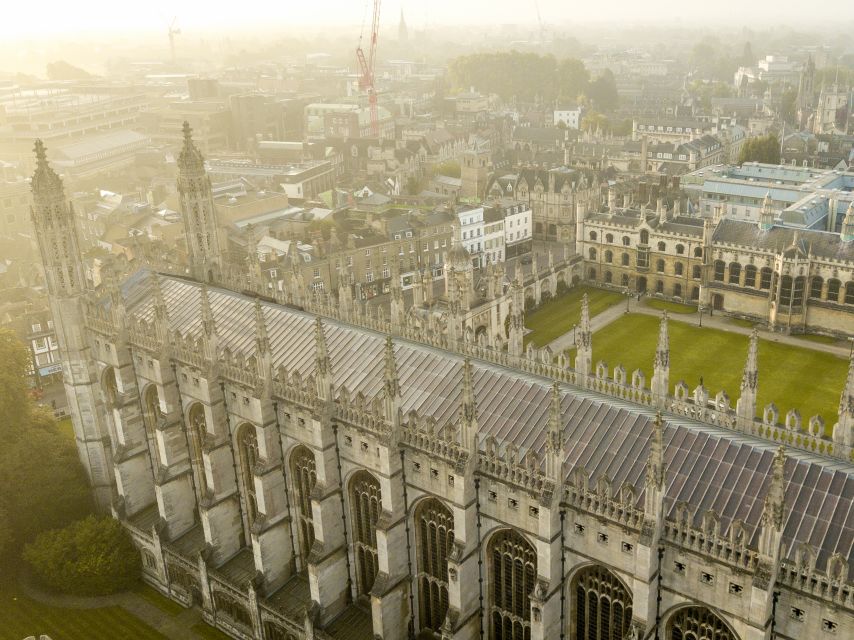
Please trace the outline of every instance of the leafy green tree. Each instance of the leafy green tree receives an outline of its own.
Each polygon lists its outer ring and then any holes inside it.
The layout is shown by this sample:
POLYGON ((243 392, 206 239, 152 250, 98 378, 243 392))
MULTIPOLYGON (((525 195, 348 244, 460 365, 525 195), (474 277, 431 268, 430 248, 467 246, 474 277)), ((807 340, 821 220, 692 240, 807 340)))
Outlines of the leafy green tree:
POLYGON ((587 95, 596 107, 598 109, 602 111, 610 111, 616 108, 618 104, 618 94, 614 74, 607 68, 598 78, 590 83, 587 89, 587 95))
POLYGON ((557 68, 557 77, 559 97, 570 101, 574 101, 587 90, 590 80, 589 74, 582 61, 574 58, 568 58, 561 61, 557 68))
POLYGON ((461 178, 461 167, 458 161, 449 160, 438 164, 434 167, 434 174, 456 178, 461 178))
POLYGON ((23 344, 11 330, 5 329, 0 329, 0 440, 7 443, 21 434, 31 415, 31 403, 27 394, 27 369, 30 361, 28 352, 23 344))
POLYGON ((121 524, 109 517, 90 516, 63 529, 48 531, 39 535, 33 543, 26 546, 23 557, 34 571, 48 586, 63 592, 81 595, 102 595, 128 589, 134 585, 139 578, 140 567, 139 554, 121 524))
POLYGON ((744 143, 741 149, 738 161, 739 165, 745 162, 758 162, 772 164, 780 164, 780 141, 776 134, 767 134, 769 135, 750 138, 744 143))

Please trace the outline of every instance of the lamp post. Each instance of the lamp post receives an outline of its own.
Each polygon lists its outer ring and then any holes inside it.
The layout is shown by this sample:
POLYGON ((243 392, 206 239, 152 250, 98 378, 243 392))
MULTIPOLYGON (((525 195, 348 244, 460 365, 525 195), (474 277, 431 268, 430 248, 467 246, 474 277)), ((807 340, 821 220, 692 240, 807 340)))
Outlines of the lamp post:
POLYGON ((705 311, 705 307, 701 304, 702 305, 698 305, 699 317, 699 327, 702 327, 702 323, 703 313, 705 311))
POLYGON ((625 313, 629 313, 629 305, 632 295, 628 287, 627 286, 625 290, 626 302, 626 309, 625 313))
POLYGON ((851 346, 849 352, 849 360, 851 360, 854 355, 854 337, 849 337, 847 338, 851 346))
POLYGON ((577 347, 576 336, 576 332, 577 324, 574 324, 573 327, 573 345, 577 347))

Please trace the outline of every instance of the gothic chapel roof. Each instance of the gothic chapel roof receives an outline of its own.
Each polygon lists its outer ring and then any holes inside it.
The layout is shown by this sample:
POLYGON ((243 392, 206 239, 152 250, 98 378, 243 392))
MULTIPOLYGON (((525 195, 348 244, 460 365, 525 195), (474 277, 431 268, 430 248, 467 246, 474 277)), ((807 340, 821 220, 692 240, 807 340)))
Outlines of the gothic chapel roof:
MULTIPOLYGON (((708 510, 714 510, 720 518, 720 533, 726 535, 733 520, 743 520, 752 547, 756 549, 763 506, 770 481, 776 445, 748 435, 727 431, 679 417, 665 416, 666 515, 673 520, 679 503, 687 503, 697 528, 708 510)), ((615 494, 626 481, 637 488, 637 504, 642 508, 644 480, 654 416, 649 409, 561 384, 565 474, 583 465, 594 484, 600 476, 608 476, 615 494)), ((800 543, 809 543, 817 552, 817 567, 823 570, 831 554, 838 553, 851 565, 854 560, 854 465, 790 449, 785 462, 785 518, 783 536, 785 558, 794 559, 800 543)), ((493 436, 500 442, 515 444, 522 454, 531 449, 543 456, 549 419, 551 380, 480 361, 473 361, 473 379, 480 437, 493 436)), ((403 411, 417 410, 421 415, 434 417, 439 429, 455 423, 459 412, 464 358, 452 353, 396 338, 394 344, 403 411)), ((345 385, 352 396, 361 392, 370 400, 383 389, 385 335, 324 318, 325 334, 335 389, 345 385)), ((262 303, 274 370, 281 365, 305 379, 315 372, 315 316, 273 303, 262 303)), ((220 346, 248 357, 256 350, 254 299, 222 289, 209 288, 209 300, 220 346)), ((170 328, 186 337, 202 335, 201 285, 175 277, 159 277, 170 328)), ((148 271, 140 271, 124 282, 123 289, 129 316, 148 323, 154 320, 154 280, 148 271)))

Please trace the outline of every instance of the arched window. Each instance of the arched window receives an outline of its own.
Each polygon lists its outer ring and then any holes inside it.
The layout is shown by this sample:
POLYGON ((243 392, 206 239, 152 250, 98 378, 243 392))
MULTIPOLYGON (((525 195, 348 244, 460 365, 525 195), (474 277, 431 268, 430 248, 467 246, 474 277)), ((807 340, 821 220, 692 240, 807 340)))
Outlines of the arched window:
POLYGON ((104 372, 102 379, 104 397, 110 407, 114 406, 118 395, 117 382, 114 367, 108 367, 104 372))
POLYGON ((609 284, 612 283, 612 272, 610 271, 605 271, 604 274, 604 281, 609 284))
POLYGON ((724 262, 720 260, 714 262, 714 279, 717 281, 724 281, 725 268, 726 266, 724 262))
POLYGON ((237 443, 240 468, 240 475, 242 482, 248 527, 252 527, 258 514, 257 498, 255 490, 254 475, 254 468, 258 460, 258 446, 256 430, 253 424, 245 423, 237 430, 237 443))
POLYGON ((597 254, 596 249, 591 247, 588 252, 590 261, 591 260, 596 260, 596 256, 597 254))
POLYGON ((590 231, 589 236, 590 240, 592 241, 596 241, 597 239, 597 235, 596 231, 590 231))
POLYGON ((625 246, 629 246, 630 244, 630 240, 629 236, 623 236, 622 239, 622 244, 625 246))
POLYGON ((740 263, 734 262, 730 263, 729 270, 729 284, 740 284, 741 267, 740 263))
POLYGON ((204 497, 207 494, 208 488, 203 459, 203 447, 204 437, 207 430, 204 409, 203 405, 196 403, 191 408, 188 415, 188 429, 190 452, 190 459, 196 479, 197 486, 200 497, 204 497))
POLYGON ((846 283, 845 291, 844 304, 854 304, 854 281, 846 283))
POLYGON ((701 266, 695 264, 692 268, 692 277, 695 279, 700 279, 701 277, 701 266))
POLYGON ((663 281, 657 279, 656 284, 656 293, 663 294, 664 290, 664 285, 663 281))
POLYGON ((291 476, 295 492, 300 541, 300 553, 304 567, 315 539, 314 533, 312 505, 310 496, 316 482, 316 463, 314 454, 309 448, 303 445, 298 445, 291 455, 291 476))
POLYGON ((591 280, 596 280, 596 269, 594 268, 590 268, 588 272, 588 278, 591 280))
POLYGON ((666 243, 664 242, 658 242, 657 249, 658 247, 658 251, 662 252, 666 251, 666 243))
POLYGON ((801 276, 794 278, 792 294, 792 305, 797 307, 802 306, 804 301, 805 277, 801 276))
POLYGON ((604 261, 607 263, 612 263, 613 259, 613 252, 607 249, 604 253, 604 261))
POLYGON ((750 287, 755 288, 756 282, 757 268, 752 265, 747 265, 745 268, 745 274, 744 287, 750 287))
POLYGON ((663 259, 659 259, 656 263, 656 271, 659 273, 663 273, 665 269, 665 263, 663 259))
POLYGON ((679 276, 683 275, 684 270, 684 266, 682 262, 678 262, 674 264, 674 271, 675 275, 679 276))
POLYGON ((779 304, 789 306, 792 302, 792 286, 793 282, 791 276, 786 275, 781 277, 780 289, 779 304))
POLYGON ((811 279, 809 296, 810 298, 819 299, 821 298, 823 283, 823 278, 816 276, 811 279))
POLYGON ((629 286, 629 276, 626 272, 621 275, 621 285, 625 287, 629 286))
POLYGON ((645 230, 641 230, 640 235, 640 244, 647 245, 649 242, 649 234, 648 230, 643 229, 645 230))
POLYGON ((629 266, 630 260, 629 254, 624 252, 621 256, 621 264, 624 266, 629 266))
POLYGON ((694 257, 697 258, 702 258, 703 256, 703 251, 702 247, 695 247, 693 253, 694 257))
POLYGON ((771 288, 772 278, 773 271, 768 267, 764 267, 760 272, 760 289, 767 290, 771 288))
POLYGON ((692 606, 681 609, 671 616, 666 626, 666 640, 738 640, 738 638, 718 616, 705 607, 692 606))
POLYGON ((156 469, 160 464, 160 458, 156 435, 157 426, 162 417, 162 414, 157 387, 152 384, 145 392, 143 406, 144 410, 143 419, 151 457, 152 464, 156 469))
POLYGON ((232 622, 251 630, 252 626, 252 619, 246 607, 230 595, 215 590, 213 597, 217 615, 226 615, 232 622))
POLYGON ((676 297, 681 297, 682 295, 682 285, 677 283, 678 284, 674 284, 673 289, 673 295, 676 297))
POLYGON ((612 572, 600 566, 591 566, 580 571, 572 581, 571 590, 571 606, 574 606, 574 614, 570 619, 571 629, 570 638, 581 640, 622 640, 628 637, 632 619, 632 598, 628 591, 612 572))
POLYGON ((606 242, 608 243, 612 243, 614 242, 614 238, 613 234, 609 234, 611 233, 607 234, 606 235, 606 242))
POLYGON ((357 591, 359 595, 369 595, 378 571, 376 528, 381 512, 381 490, 378 481, 368 471, 357 471, 350 482, 350 492, 354 553, 356 561, 357 591))
POLYGON ((491 571, 490 610, 489 614, 492 640, 530 640, 531 633, 530 622, 530 595, 535 585, 537 572, 536 565, 537 558, 535 550, 520 534, 513 530, 504 530, 493 536, 489 544, 488 556, 490 560, 491 571))
POLYGON ((420 628, 438 631, 445 619, 448 607, 448 555, 454 542, 453 514, 436 498, 430 498, 420 503, 415 513, 415 522, 418 547, 418 568, 417 578, 419 598, 420 628))
POLYGON ((681 244, 677 244, 676 247, 676 253, 679 255, 683 255, 685 251, 685 247, 681 244))
POLYGON ((827 300, 833 302, 838 302, 839 298, 839 294, 841 283, 838 279, 831 279, 827 281, 827 300))
POLYGON ((699 300, 700 288, 695 286, 696 287, 692 287, 691 294, 691 299, 694 300, 699 300))

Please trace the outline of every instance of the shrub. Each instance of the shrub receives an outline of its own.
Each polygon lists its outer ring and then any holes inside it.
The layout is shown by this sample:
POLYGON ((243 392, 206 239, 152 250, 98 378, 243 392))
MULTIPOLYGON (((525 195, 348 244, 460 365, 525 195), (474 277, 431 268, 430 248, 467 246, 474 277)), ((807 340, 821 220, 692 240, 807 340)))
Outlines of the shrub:
POLYGON ((24 548, 24 558, 46 585, 62 592, 80 595, 102 595, 128 589, 138 581, 140 570, 139 554, 127 534, 118 522, 108 517, 90 516, 65 528, 46 532, 39 535, 33 543, 24 548))

